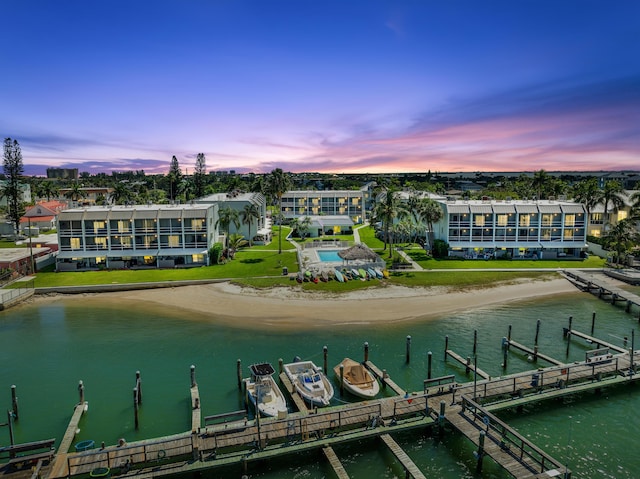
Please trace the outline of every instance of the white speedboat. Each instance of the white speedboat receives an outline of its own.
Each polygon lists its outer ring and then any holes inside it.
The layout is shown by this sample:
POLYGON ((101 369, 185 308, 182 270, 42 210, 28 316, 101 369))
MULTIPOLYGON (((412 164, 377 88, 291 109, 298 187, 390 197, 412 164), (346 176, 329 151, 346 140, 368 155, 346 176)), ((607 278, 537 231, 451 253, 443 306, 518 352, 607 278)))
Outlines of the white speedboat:
POLYGON ((286 374, 297 392, 308 402, 316 406, 328 406, 334 394, 333 387, 328 379, 319 367, 310 361, 298 361, 283 365, 286 374))
POLYGON ((251 402, 259 413, 270 417, 283 418, 287 416, 287 407, 285 397, 272 376, 275 372, 273 367, 269 362, 250 365, 251 377, 245 379, 247 394, 251 402))
POLYGON ((343 385, 345 389, 354 395, 366 399, 370 399, 376 396, 380 390, 379 384, 375 377, 361 364, 356 361, 346 357, 341 363, 334 367, 334 372, 340 381, 340 366, 343 365, 343 385))

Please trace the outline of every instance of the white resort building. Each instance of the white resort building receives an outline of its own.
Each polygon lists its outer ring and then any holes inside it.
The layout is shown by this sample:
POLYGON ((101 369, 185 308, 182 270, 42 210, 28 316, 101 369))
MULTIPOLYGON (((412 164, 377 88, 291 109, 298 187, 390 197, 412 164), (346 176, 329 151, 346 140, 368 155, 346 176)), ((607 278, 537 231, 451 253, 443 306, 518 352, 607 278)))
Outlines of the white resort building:
POLYGON ((545 258, 580 257, 586 249, 586 210, 582 204, 567 201, 485 200, 437 200, 444 212, 443 219, 434 225, 434 237, 446 241, 449 245, 451 254, 472 258, 492 257, 531 258, 545 258))
MULTIPOLYGON (((287 191, 282 197, 282 207, 281 212, 284 219, 288 220, 307 216, 312 217, 322 216, 347 217, 355 224, 361 224, 366 221, 371 199, 370 185, 369 184, 358 190, 297 190, 287 191)), ((325 224, 326 229, 332 229, 333 225, 325 224)))
POLYGON ((209 264, 208 251, 218 240, 216 224, 218 205, 208 204, 175 205, 95 206, 63 210, 58 216, 58 232, 59 252, 56 263, 56 271, 74 271, 106 268, 114 269, 194 267, 209 264))

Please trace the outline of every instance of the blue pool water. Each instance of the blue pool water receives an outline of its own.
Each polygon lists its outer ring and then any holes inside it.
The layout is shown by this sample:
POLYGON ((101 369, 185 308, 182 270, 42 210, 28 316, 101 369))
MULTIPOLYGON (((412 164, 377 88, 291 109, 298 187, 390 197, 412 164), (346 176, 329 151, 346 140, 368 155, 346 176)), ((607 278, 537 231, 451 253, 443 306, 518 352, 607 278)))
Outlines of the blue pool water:
POLYGON ((342 260, 338 254, 339 250, 332 250, 320 251, 320 249, 317 253, 321 262, 341 262, 342 260))

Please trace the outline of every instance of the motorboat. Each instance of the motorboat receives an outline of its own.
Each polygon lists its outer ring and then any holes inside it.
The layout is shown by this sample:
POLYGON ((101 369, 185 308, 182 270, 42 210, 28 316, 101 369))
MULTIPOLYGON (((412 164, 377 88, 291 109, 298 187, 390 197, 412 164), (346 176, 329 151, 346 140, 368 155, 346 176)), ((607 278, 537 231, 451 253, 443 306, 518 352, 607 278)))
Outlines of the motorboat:
POLYGON ((328 406, 334 394, 333 386, 321 369, 311 361, 296 361, 283 366, 285 372, 292 384, 296 392, 306 401, 315 406, 328 406))
POLYGON ((344 388, 353 395, 366 399, 370 399, 376 396, 380 390, 380 386, 377 380, 363 364, 349 358, 345 358, 341 363, 334 367, 334 371, 339 381, 341 376, 339 367, 343 366, 342 379, 344 388))
POLYGON ((280 418, 286 417, 288 411, 285 397, 273 377, 275 371, 273 367, 269 362, 250 365, 251 377, 245 380, 247 394, 255 409, 265 416, 280 418))

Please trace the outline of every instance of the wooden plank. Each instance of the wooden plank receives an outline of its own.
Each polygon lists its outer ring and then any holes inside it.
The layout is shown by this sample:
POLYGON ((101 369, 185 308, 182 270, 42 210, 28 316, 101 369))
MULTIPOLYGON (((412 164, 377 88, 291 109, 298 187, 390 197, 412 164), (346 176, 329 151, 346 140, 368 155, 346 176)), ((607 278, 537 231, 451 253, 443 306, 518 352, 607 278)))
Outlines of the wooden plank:
POLYGON ((288 376, 284 372, 278 375, 282 385, 284 385, 287 392, 288 392, 296 407, 300 412, 305 412, 309 410, 307 405, 304 400, 296 391, 288 376))
POLYGON ((426 479, 426 477, 418 468, 415 464, 389 434, 381 434, 380 438, 398 460, 414 479, 426 479))
POLYGON ((567 332, 574 336, 579 337, 595 344, 598 344, 602 346, 608 347, 613 350, 617 351, 621 353, 627 353, 629 351, 619 346, 614 345, 605 341, 591 336, 576 330, 571 330, 567 332))
POLYGON ((334 472, 339 479, 349 479, 348 475, 342 464, 332 448, 328 446, 323 447, 323 452, 332 467, 334 472))
POLYGON ((406 393, 406 391, 398 385, 386 374, 370 361, 366 361, 364 364, 366 368, 370 371, 384 384, 390 387, 396 394, 404 396, 406 393))
POLYGON ((191 430, 194 434, 199 431, 201 426, 201 407, 198 388, 197 384, 190 388, 191 401, 192 409, 192 422, 191 430))
POLYGON ((507 342, 510 346, 522 351, 536 358, 536 357, 550 363, 550 364, 559 365, 563 364, 563 362, 555 359, 542 353, 538 351, 537 353, 532 349, 525 346, 513 340, 508 340, 507 342))
POLYGON ((88 407, 88 403, 86 402, 82 404, 77 404, 74 409, 74 412, 67 428, 59 447, 59 451, 66 453, 71 447, 73 441, 78 430, 78 426, 81 418, 84 413, 88 407))
POLYGON ((446 350, 446 354, 467 368, 472 372, 476 370, 477 375, 485 379, 489 379, 490 375, 479 368, 475 368, 474 364, 472 362, 468 364, 466 360, 453 351, 451 350, 446 350))

